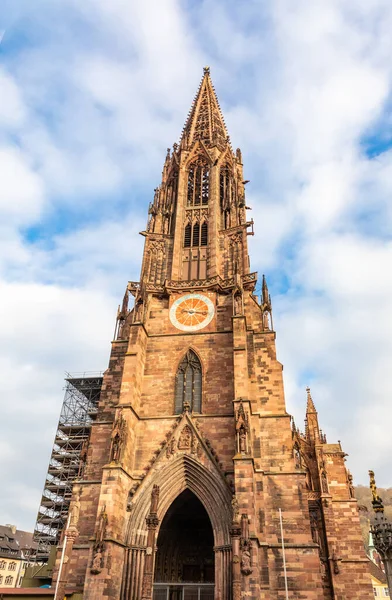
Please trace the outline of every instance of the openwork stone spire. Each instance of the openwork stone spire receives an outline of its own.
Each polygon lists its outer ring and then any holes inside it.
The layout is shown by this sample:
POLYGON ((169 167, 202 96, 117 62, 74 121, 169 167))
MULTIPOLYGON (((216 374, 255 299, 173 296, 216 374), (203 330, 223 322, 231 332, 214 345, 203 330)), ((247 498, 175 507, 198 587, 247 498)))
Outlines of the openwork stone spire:
POLYGON ((226 127, 216 94, 211 80, 209 67, 205 67, 203 78, 193 103, 182 133, 181 142, 182 146, 190 147, 197 139, 202 140, 207 147, 211 147, 215 146, 222 147, 228 142, 228 133, 226 127))

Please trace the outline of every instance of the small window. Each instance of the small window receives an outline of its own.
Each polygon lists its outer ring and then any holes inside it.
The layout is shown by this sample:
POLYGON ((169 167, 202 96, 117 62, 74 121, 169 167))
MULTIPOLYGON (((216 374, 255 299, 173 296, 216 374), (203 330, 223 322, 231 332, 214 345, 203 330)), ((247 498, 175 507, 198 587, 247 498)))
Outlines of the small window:
POLYGON ((384 594, 386 597, 390 597, 389 590, 386 586, 384 589, 384 594))

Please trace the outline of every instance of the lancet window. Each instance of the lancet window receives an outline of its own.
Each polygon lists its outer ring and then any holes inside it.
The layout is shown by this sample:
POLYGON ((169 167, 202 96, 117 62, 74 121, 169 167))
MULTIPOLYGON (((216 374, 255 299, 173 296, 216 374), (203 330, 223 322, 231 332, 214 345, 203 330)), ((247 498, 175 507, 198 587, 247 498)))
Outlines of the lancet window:
POLYGON ((182 414, 186 403, 191 411, 196 412, 201 412, 202 377, 201 364, 196 354, 191 350, 189 350, 179 366, 176 377, 175 400, 175 414, 182 414))
POLYGON ((207 205, 209 197, 209 166, 206 160, 202 158, 200 158, 190 165, 188 175, 187 206, 194 206, 207 205))

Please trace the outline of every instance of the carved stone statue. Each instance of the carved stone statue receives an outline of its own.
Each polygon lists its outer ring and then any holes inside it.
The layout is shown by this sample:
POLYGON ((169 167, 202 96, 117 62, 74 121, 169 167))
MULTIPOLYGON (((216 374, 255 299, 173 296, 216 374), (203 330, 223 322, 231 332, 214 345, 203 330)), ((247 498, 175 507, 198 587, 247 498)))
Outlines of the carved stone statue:
POLYGON ((233 523, 239 523, 239 505, 238 500, 235 495, 234 495, 231 502, 232 508, 232 517, 233 523))
POLYGON ((198 453, 198 441, 195 435, 194 435, 192 439, 192 454, 197 455, 198 453))
POLYGON ((108 519, 106 511, 106 506, 103 506, 100 515, 96 531, 96 534, 95 547, 101 546, 103 543, 105 537, 108 519))
POLYGON ((99 574, 101 572, 102 568, 102 563, 103 557, 102 553, 100 549, 98 549, 94 555, 91 569, 91 573, 95 574, 99 574))
POLYGON ((102 569, 103 559, 103 553, 105 546, 104 541, 106 533, 107 519, 106 506, 103 506, 100 515, 96 530, 94 546, 93 547, 93 559, 91 568, 91 572, 94 574, 100 573, 102 569))
POLYGON ((244 314, 243 313, 242 297, 241 294, 237 293, 234 297, 234 313, 236 316, 244 314))
POLYGON ((124 445, 126 434, 126 422, 124 418, 122 413, 122 409, 120 409, 113 427, 111 438, 110 462, 118 462, 121 460, 122 450, 124 445))
POLYGON ((236 413, 236 420, 237 442, 238 446, 237 451, 243 454, 249 452, 248 443, 249 425, 248 416, 244 409, 242 400, 236 413))
POLYGON ((322 492, 328 494, 329 492, 328 487, 327 476, 325 471, 322 471, 321 476, 322 492))
POLYGON ((293 451, 295 466, 296 469, 301 469, 302 466, 301 455, 298 447, 295 443, 293 451))
POLYGON ((248 549, 246 549, 242 551, 241 556, 241 572, 246 575, 248 575, 252 572, 251 563, 251 557, 250 553, 248 549))
POLYGON ((79 492, 76 496, 72 506, 70 520, 69 526, 77 528, 79 520, 80 508, 80 497, 79 492))
POLYGON ((244 426, 241 426, 239 432, 239 442, 240 452, 242 453, 246 453, 247 451, 247 436, 246 431, 244 426))
POLYGON ((347 477, 348 479, 348 483, 350 499, 355 497, 355 493, 353 481, 353 477, 350 471, 348 471, 347 477))

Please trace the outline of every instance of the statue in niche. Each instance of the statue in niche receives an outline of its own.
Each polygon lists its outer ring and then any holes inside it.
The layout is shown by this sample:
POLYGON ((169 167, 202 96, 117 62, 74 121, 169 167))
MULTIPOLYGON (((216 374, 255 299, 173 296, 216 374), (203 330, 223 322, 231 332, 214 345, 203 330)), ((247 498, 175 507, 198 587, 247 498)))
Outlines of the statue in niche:
POLYGON ((247 451, 247 436, 245 428, 242 424, 239 431, 239 448, 241 453, 246 453, 247 451))
POLYGON ((131 512, 133 507, 133 503, 132 499, 133 495, 131 491, 130 491, 127 498, 126 509, 127 512, 131 512))
POLYGON ((251 557, 250 553, 248 549, 244 549, 241 554, 241 571, 244 575, 248 575, 252 572, 251 563, 251 557))
POLYGON ((268 311, 264 311, 263 316, 263 326, 264 330, 270 330, 269 316, 269 312, 268 311))
POLYGON ((187 450, 191 448, 192 437, 192 433, 190 428, 187 424, 181 431, 178 443, 178 448, 182 450, 187 450))
POLYGON ((111 437, 110 462, 120 462, 126 435, 126 421, 123 416, 122 409, 120 409, 117 416, 113 429, 111 437))
POLYGON ((328 487, 327 476, 325 471, 322 471, 321 476, 322 492, 328 494, 329 492, 328 487))
POLYGON ((294 455, 295 469, 301 469, 302 465, 301 455, 297 444, 294 445, 293 453, 294 455))
POLYGON ((242 514, 241 519, 241 537, 240 541, 241 555, 241 564, 240 562, 241 571, 244 575, 248 575, 252 572, 251 563, 251 542, 249 538, 249 520, 247 514, 242 514))
POLYGON ((348 471, 347 478, 348 478, 348 482, 349 492, 350 498, 355 498, 355 493, 353 481, 353 477, 350 471, 348 471))
POLYGON ((102 569, 103 557, 102 553, 100 549, 98 549, 94 555, 91 569, 91 573, 94 574, 98 574, 100 573, 102 569))
POLYGON ((232 517, 233 523, 238 523, 239 521, 239 505, 237 497, 234 494, 231 502, 232 508, 232 517))
POLYGON ((104 540, 106 533, 107 523, 107 519, 106 506, 103 506, 100 515, 98 523, 96 530, 95 540, 93 548, 93 559, 91 569, 92 574, 97 574, 101 572, 103 563, 104 540))
POLYGON ((331 559, 333 563, 333 570, 336 575, 340 573, 339 562, 341 559, 336 553, 334 549, 331 559))
POLYGON ((69 526, 72 527, 77 528, 79 520, 80 508, 80 496, 78 492, 73 503, 70 518, 69 526))
POLYGON ((240 293, 236 293, 234 297, 234 313, 237 317, 238 316, 243 314, 243 308, 242 297, 240 293))
POLYGON ((141 322, 143 314, 143 301, 140 297, 135 303, 134 308, 134 322, 141 322))
POLYGON ((249 425, 248 416, 244 409, 242 400, 236 413, 236 421, 237 443, 237 450, 239 453, 246 454, 248 453, 248 445, 249 425))
POLYGON ((316 511, 312 510, 310 514, 311 536, 314 543, 319 545, 320 547, 320 541, 318 523, 318 515, 316 511))

